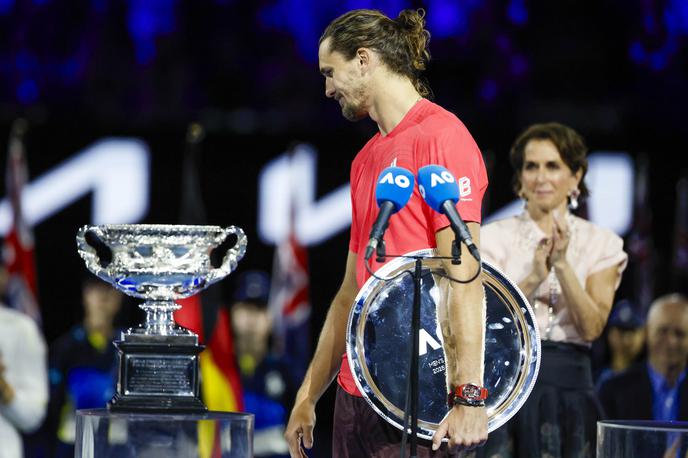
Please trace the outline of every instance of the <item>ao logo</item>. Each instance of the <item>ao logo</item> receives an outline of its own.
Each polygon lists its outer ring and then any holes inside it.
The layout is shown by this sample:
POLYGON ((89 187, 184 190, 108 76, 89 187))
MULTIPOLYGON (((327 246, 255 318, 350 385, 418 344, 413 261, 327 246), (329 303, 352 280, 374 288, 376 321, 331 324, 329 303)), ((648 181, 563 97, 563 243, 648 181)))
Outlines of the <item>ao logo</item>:
POLYGON ((402 188, 408 188, 411 184, 411 183, 408 177, 404 175, 400 175, 394 176, 392 172, 387 172, 389 173, 385 174, 379 182, 379 184, 386 184, 395 185, 402 188))
MULTIPOLYGON (((430 182, 431 188, 435 188, 438 184, 442 184, 451 183, 455 182, 455 179, 449 171, 445 170, 439 174, 432 172, 430 178, 430 182)), ((421 185, 419 185, 419 191, 421 195, 425 200, 426 194, 425 188, 421 185)))
POLYGON ((440 184, 453 183, 455 180, 449 171, 445 170, 438 174, 433 172, 431 175, 431 187, 433 188, 440 184))

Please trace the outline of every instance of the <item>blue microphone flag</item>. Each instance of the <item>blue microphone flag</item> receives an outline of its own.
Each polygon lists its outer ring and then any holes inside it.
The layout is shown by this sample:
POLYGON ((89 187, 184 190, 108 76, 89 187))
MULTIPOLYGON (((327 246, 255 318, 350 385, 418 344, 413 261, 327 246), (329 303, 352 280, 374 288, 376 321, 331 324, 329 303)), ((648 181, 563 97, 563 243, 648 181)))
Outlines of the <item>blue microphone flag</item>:
POLYGON ((391 202, 394 206, 394 212, 398 211, 406 205, 412 194, 414 187, 414 175, 408 170, 401 167, 388 167, 382 171, 378 178, 375 193, 378 206, 382 205, 383 202, 391 202))
POLYGON ((442 204, 448 200, 456 204, 459 200, 459 190, 455 177, 445 168, 438 165, 428 165, 419 169, 418 174, 418 180, 419 190, 422 196, 430 207, 437 212, 442 213, 442 204))

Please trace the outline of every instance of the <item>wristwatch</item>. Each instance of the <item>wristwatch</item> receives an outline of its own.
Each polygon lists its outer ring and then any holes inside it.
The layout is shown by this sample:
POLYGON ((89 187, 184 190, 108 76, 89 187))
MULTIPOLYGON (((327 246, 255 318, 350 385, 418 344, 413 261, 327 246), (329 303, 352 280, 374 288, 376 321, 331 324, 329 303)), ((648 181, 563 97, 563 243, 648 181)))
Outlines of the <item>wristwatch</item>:
POLYGON ((452 390, 448 394, 448 405, 450 409, 456 405, 462 405, 474 407, 484 406, 488 395, 488 390, 485 388, 475 384, 469 383, 453 387, 452 390))

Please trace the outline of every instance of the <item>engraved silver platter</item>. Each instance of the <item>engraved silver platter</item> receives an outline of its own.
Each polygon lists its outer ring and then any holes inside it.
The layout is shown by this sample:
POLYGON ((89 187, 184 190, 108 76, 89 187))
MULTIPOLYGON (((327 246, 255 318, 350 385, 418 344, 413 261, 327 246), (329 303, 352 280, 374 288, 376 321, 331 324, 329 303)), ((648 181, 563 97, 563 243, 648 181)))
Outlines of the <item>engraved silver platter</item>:
MULTIPOLYGON (((388 282, 371 276, 360 290, 349 317, 347 336, 347 357, 357 386, 371 407, 389 423, 402 430, 411 341, 411 321, 414 283, 411 275, 402 275, 388 282)), ((495 430, 511 418, 523 404, 532 390, 539 370, 540 340, 532 309, 520 290, 503 274, 489 263, 483 262, 481 277, 485 290, 487 306, 486 310, 484 384, 490 393, 486 403, 489 432, 495 430)), ((446 302, 449 280, 437 274, 445 272, 439 259, 423 260, 421 302, 421 322, 419 356, 419 420, 418 438, 431 439, 437 427, 448 412, 444 354, 437 314, 446 302)), ((415 259, 396 258, 377 270, 376 277, 391 278, 404 271, 413 272, 415 259)), ((407 254, 409 256, 434 256, 434 250, 426 249, 407 254)))

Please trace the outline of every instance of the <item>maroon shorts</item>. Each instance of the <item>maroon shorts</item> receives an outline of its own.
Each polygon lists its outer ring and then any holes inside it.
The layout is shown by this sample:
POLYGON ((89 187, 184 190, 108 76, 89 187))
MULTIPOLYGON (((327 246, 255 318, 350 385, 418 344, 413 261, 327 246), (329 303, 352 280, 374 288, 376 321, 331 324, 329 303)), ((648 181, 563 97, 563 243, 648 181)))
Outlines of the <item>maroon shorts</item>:
MULTIPOLYGON (((365 457, 378 458, 399 458, 402 438, 402 432, 387 422, 372 409, 364 398, 350 395, 338 386, 336 398, 333 426, 332 454, 333 458, 361 458, 365 457)), ((431 457, 436 458, 454 456, 459 455, 449 454, 445 443, 439 450, 432 452, 430 441, 419 439, 417 452, 419 457, 431 457)), ((406 450, 407 457, 409 454, 409 444, 407 441, 406 450)))

